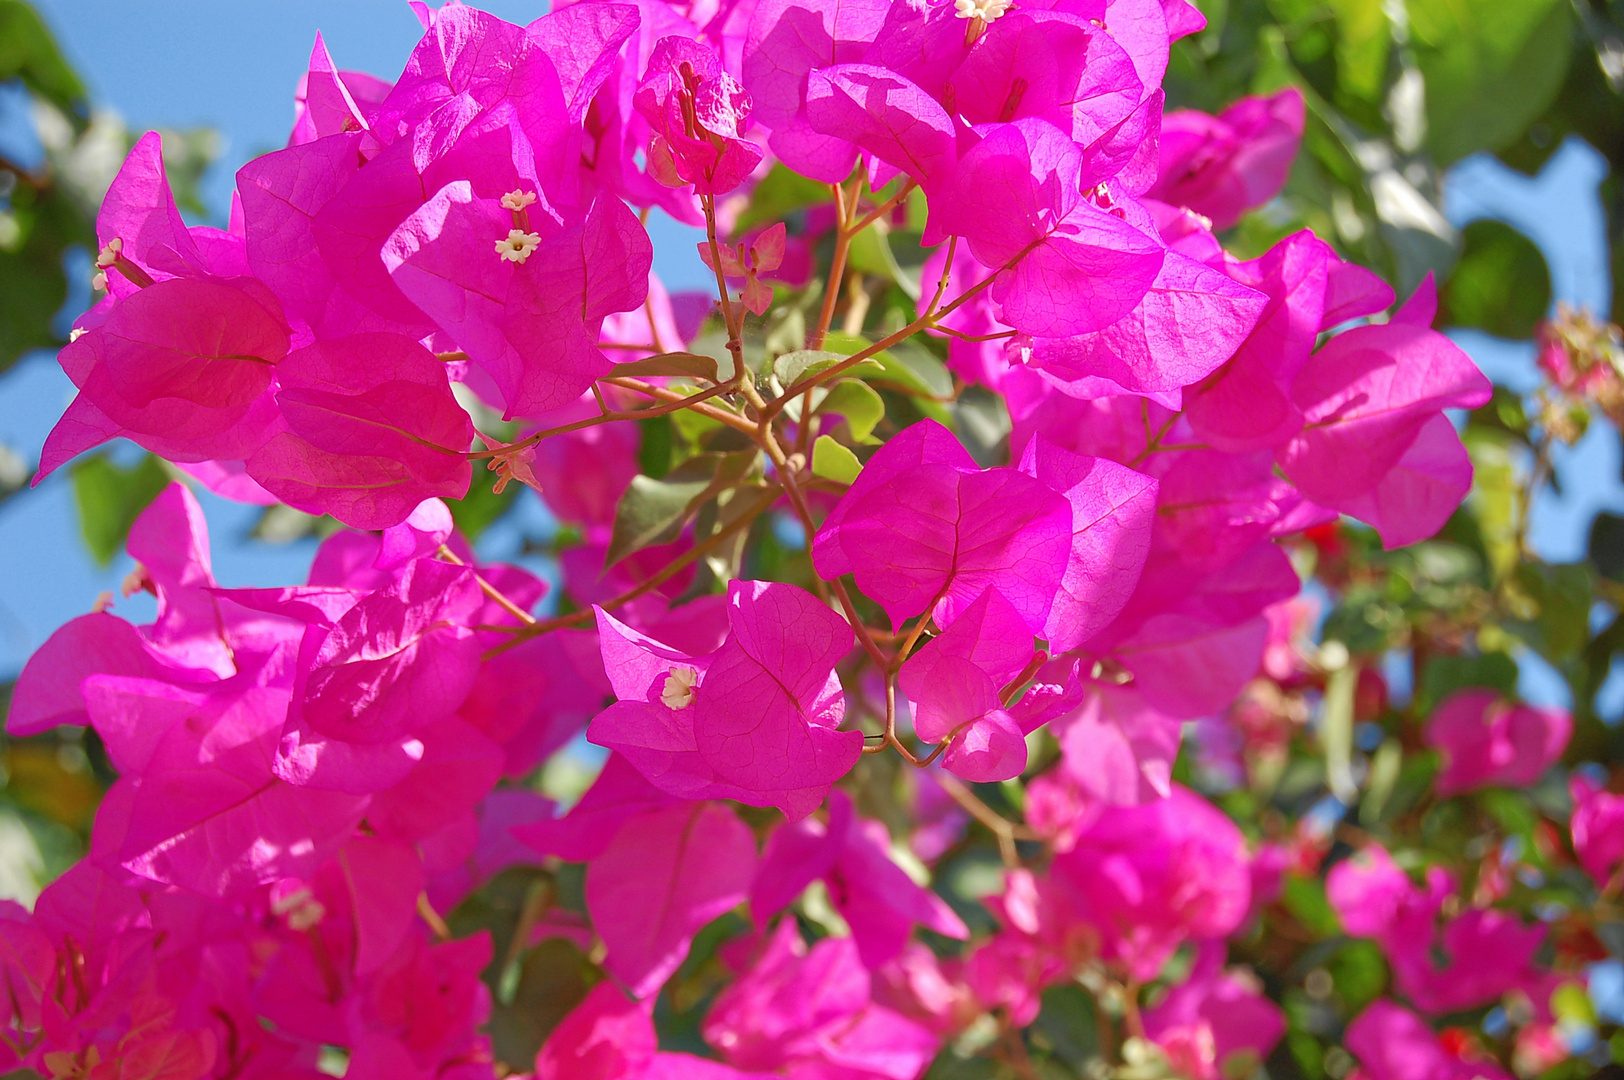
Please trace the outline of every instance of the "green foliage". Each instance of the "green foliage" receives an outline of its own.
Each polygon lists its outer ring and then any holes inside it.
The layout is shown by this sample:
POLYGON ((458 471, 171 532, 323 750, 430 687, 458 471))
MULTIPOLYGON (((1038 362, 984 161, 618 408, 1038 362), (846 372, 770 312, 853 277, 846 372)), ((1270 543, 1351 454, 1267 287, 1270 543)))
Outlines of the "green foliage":
POLYGON ((1561 87, 1571 56, 1570 46, 1572 11, 1569 0, 1407 0, 1412 45, 1426 85, 1427 143, 1439 165, 1447 165, 1478 150, 1497 150, 1509 146, 1551 105, 1561 87))
POLYGON ((1510 226, 1494 220, 1478 220, 1463 229, 1463 251, 1440 296, 1440 319, 1444 325, 1476 327, 1500 337, 1518 340, 1532 338, 1538 322, 1546 316, 1551 302, 1551 280, 1544 258, 1533 243, 1510 226))
POLYGON ((462 500, 453 500, 448 503, 455 524, 459 532, 470 541, 476 540, 482 533, 512 509, 522 489, 520 485, 510 484, 500 493, 495 492, 493 485, 485 482, 481 464, 476 462, 474 480, 467 495, 462 500))
POLYGON ((106 567, 122 549, 135 518, 167 487, 172 477, 159 458, 146 453, 137 465, 129 469, 121 468, 105 452, 83 460, 72 467, 71 472, 82 535, 89 550, 98 563, 106 567))
POLYGON ((0 0, 0 82, 18 78, 35 94, 55 104, 64 111, 83 110, 85 93, 83 84, 61 54, 49 32, 31 5, 18 0, 0 0))

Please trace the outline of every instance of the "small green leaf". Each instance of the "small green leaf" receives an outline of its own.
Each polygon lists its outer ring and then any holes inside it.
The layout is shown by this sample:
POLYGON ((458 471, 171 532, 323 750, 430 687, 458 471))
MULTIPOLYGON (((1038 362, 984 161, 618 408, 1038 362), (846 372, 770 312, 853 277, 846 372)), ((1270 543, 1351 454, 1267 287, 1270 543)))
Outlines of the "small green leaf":
POLYGON ((719 382, 716 358, 687 352, 673 352, 617 364, 611 369, 611 377, 652 377, 659 376, 701 378, 713 383, 719 382))
POLYGON ((874 427, 883 419, 885 412, 884 402, 876 391, 858 379, 844 379, 835 384, 817 407, 819 413, 837 413, 845 417, 854 440, 860 443, 869 441, 874 427))
POLYGON ((135 519, 168 485, 171 478, 159 459, 149 453, 132 469, 123 469, 113 463, 109 455, 104 452, 75 465, 71 471, 83 538, 97 563, 107 566, 122 548, 135 519))
MULTIPOLYGON (((934 399, 945 399, 953 395, 953 378, 939 359, 926 349, 910 342, 904 342, 873 357, 880 369, 863 377, 872 381, 886 383, 906 394, 934 399)), ((824 343, 830 348, 852 356, 871 344, 853 335, 830 333, 824 343)))
POLYGON ((817 437, 813 447, 812 468, 814 475, 848 485, 852 484, 860 473, 863 466, 853 452, 827 435, 817 437))
POLYGON ((825 350, 800 350, 783 354, 776 358, 773 365, 773 372, 780 385, 786 389, 801 379, 828 369, 859 350, 855 349, 848 353, 825 350))

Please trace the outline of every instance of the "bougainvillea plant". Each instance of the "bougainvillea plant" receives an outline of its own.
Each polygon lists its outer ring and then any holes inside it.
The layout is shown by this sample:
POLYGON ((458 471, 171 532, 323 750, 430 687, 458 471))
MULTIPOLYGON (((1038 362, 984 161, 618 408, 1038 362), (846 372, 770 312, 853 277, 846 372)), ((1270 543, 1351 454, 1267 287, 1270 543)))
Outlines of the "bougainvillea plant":
MULTIPOLYGON (((1488 381, 1436 330, 1437 292, 1430 277, 1404 298, 1311 232, 1292 233, 1251 258, 1216 237, 1285 184, 1305 125, 1295 88, 1237 101, 1219 116, 1165 110, 1162 82, 1174 41, 1203 27, 1185 0, 762 0, 720 5, 580 0, 521 27, 458 4, 416 5, 425 33, 394 84, 337 69, 318 38, 286 148, 238 172, 225 230, 183 222, 165 174, 160 138, 136 141, 97 218, 97 303, 77 323, 59 361, 79 391, 42 450, 41 474, 123 437, 161 456, 197 485, 237 501, 285 505, 341 525, 323 543, 303 584, 222 588, 212 574, 204 514, 190 486, 171 485, 134 522, 130 587, 157 598, 154 622, 139 627, 100 609, 65 625, 26 665, 9 707, 13 736, 92 728, 117 779, 98 809, 87 856, 43 892, 32 910, 0 909, 0 1067, 84 1080, 536 1078, 908 1080, 930 1075, 1245 1080, 1267 1064, 1369 1080, 1498 1077, 1553 1066, 1580 1044, 1586 907, 1614 901, 1624 880, 1624 801, 1586 771, 1530 804, 1490 796, 1549 784, 1575 723, 1567 712, 1518 704, 1493 678, 1416 687, 1416 705, 1392 706, 1370 660, 1397 644, 1475 661, 1448 623, 1482 594, 1465 585, 1436 609, 1429 637, 1397 642, 1334 623, 1321 636, 1304 575, 1347 594, 1382 589, 1403 558, 1435 557, 1403 580, 1453 581, 1438 549, 1412 548, 1449 524, 1472 485, 1473 463, 1450 412, 1484 406, 1488 381), (513 486, 537 491, 566 528, 560 596, 524 568, 483 562, 458 530, 458 502, 513 486), (654 211, 702 229, 708 295, 671 295, 651 272, 654 211), (567 806, 542 793, 548 762, 582 739, 608 756, 567 806), (1518 888, 1565 860, 1581 901, 1533 918, 1518 888), (1501 815, 1453 860, 1422 856, 1466 816, 1501 815), (1250 813, 1244 801, 1285 790, 1304 812, 1250 813), (1312 741, 1324 754, 1293 772, 1288 747, 1312 741)), ((1549 332, 1545 364, 1576 400, 1618 383, 1606 333, 1549 332)))

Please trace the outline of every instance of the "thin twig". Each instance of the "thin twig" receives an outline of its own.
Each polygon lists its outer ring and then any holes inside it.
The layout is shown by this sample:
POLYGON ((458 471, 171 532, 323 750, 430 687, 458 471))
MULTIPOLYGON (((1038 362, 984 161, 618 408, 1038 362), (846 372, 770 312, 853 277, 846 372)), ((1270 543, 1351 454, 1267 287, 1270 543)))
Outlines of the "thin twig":
MULTIPOLYGON (((761 489, 756 502, 737 518, 672 560, 651 576, 629 589, 597 606, 607 611, 619 608, 656 588, 686 567, 722 545, 727 539, 748 526, 777 499, 777 492, 771 485, 761 489)), ((525 641, 549 632, 591 622, 595 612, 589 607, 569 614, 535 622, 514 634, 512 638, 493 647, 484 654, 487 659, 506 651, 525 641)))
MULTIPOLYGON (((482 592, 495 603, 527 625, 533 625, 536 621, 534 617, 502 593, 475 571, 474 578, 482 592)), ((440 558, 460 567, 468 565, 446 546, 442 543, 438 552, 440 558)))
POLYGON ((938 783, 949 796, 979 822, 993 832, 999 843, 1000 851, 1006 865, 1012 867, 1019 865, 1018 853, 1015 847, 1016 839, 1038 839, 1029 828, 1009 821, 991 809, 957 778, 945 773, 937 777, 938 783))

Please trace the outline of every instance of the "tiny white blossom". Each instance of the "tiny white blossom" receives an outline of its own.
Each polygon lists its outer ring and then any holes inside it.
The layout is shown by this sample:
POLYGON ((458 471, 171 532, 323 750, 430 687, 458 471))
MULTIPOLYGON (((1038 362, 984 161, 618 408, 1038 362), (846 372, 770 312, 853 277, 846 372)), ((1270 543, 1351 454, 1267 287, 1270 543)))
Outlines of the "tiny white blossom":
POLYGON ((500 201, 503 208, 516 212, 520 211, 537 202, 537 197, 535 193, 516 189, 503 195, 500 201))
POLYGON ((693 702, 698 679, 698 672, 693 667, 679 666, 671 670, 662 691, 661 700, 664 705, 674 710, 686 709, 693 702))
POLYGON ((122 251, 122 238, 115 237, 110 240, 99 250, 95 265, 100 269, 106 269, 115 265, 122 251))
POLYGON ((966 19, 980 18, 984 23, 992 23, 1012 7, 1012 0, 955 0, 956 16, 966 19))
POLYGON ((539 245, 541 241, 539 234, 512 228, 506 238, 495 242, 495 251, 502 259, 516 263, 522 264, 539 245))

